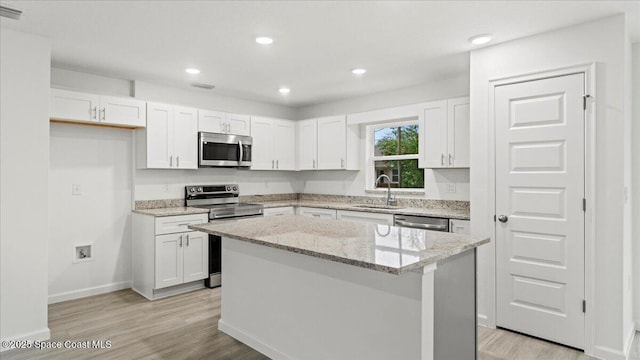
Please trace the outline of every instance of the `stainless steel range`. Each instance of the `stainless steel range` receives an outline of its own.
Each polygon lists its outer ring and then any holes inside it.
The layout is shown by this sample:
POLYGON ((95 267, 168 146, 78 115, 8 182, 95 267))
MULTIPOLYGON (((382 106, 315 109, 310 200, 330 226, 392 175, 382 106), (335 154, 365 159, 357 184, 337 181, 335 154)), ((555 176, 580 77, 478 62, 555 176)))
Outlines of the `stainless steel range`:
MULTIPOLYGON (((225 184, 221 185, 191 185, 185 187, 185 206, 209 209, 209 222, 214 222, 240 218, 259 217, 263 216, 263 205, 259 204, 239 203, 239 186, 236 184, 225 184)), ((210 276, 205 281, 206 286, 213 288, 221 285, 221 237, 209 234, 209 270, 210 276)))

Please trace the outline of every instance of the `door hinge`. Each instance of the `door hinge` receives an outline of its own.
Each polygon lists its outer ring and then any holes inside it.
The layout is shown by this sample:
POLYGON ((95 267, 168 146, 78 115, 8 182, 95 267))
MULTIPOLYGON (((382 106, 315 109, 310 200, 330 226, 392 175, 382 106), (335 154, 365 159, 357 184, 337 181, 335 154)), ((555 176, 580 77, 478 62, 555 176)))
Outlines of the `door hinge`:
POLYGON ((582 309, 583 313, 586 313, 586 300, 583 300, 582 303, 582 309))
POLYGON ((587 204, 586 198, 583 198, 582 204, 583 206, 583 212, 586 212, 587 204))
POLYGON ((587 108, 587 99, 592 96, 588 95, 590 94, 586 94, 584 95, 583 96, 583 109, 586 110, 587 108))

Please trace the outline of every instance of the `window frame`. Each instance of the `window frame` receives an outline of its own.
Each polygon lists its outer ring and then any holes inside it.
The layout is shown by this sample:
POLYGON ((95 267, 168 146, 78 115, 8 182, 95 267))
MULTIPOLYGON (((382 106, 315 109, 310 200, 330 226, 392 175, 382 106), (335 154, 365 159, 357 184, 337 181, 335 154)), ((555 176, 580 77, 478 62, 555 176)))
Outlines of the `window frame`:
MULTIPOLYGON (((383 122, 379 122, 365 126, 365 134, 366 138, 365 145, 365 157, 366 177, 365 192, 386 192, 386 189, 376 189, 374 183, 377 177, 375 169, 375 161, 382 161, 405 160, 418 160, 420 156, 419 149, 417 154, 381 156, 375 156, 375 150, 374 131, 377 129, 391 127, 399 127, 409 125, 415 125, 422 126, 417 118, 411 118, 407 119, 383 122)), ((393 188, 391 192, 400 193, 423 194, 425 191, 426 181, 422 188, 393 188)))

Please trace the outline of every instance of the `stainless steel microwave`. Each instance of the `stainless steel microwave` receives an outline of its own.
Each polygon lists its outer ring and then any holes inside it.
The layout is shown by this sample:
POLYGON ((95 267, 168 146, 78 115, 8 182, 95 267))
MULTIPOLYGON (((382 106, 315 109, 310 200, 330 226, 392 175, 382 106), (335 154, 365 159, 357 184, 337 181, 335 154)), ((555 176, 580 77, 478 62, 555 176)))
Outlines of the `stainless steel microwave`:
POLYGON ((198 140, 199 158, 198 167, 247 167, 251 166, 252 150, 252 138, 248 136, 233 135, 203 132, 199 132, 198 140))

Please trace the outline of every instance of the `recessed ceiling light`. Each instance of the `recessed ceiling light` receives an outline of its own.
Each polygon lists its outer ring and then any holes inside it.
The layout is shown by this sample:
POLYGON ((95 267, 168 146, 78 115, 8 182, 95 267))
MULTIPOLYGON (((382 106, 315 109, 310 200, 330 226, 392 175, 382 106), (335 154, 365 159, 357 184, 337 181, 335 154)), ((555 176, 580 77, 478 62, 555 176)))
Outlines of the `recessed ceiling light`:
POLYGON ((366 69, 362 68, 354 68, 353 70, 352 68, 352 73, 356 75, 361 75, 365 73, 366 73, 366 69))
POLYGON ((254 40, 259 44, 264 45, 269 45, 273 43, 273 39, 269 37, 258 37, 254 40))
POLYGON ((480 34, 482 35, 477 35, 470 38, 469 37, 469 42, 476 45, 480 45, 485 44, 491 41, 492 39, 492 35, 490 34, 480 34))
POLYGON ((200 73, 200 70, 195 68, 186 68, 185 71, 186 72, 189 74, 191 74, 195 75, 200 73))
POLYGON ((281 87, 278 91, 282 94, 286 94, 290 93, 291 90, 289 88, 285 87, 281 87))

